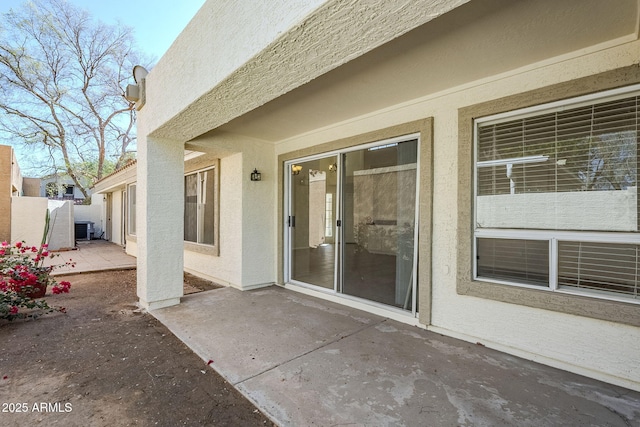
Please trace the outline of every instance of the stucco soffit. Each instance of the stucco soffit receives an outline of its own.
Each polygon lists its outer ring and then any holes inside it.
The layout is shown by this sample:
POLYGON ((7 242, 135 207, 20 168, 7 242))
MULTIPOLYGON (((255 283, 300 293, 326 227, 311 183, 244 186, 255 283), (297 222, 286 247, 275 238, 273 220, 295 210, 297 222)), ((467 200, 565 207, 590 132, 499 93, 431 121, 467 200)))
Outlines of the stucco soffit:
MULTIPOLYGON (((325 3, 301 22, 282 35, 257 55, 229 75, 212 89, 184 108, 174 117, 162 124, 153 123, 153 118, 149 117, 153 137, 187 141, 230 121, 306 83, 439 16, 468 2, 470 0, 407 0, 403 1, 373 0, 364 3, 357 0, 332 0, 325 3)), ((153 99, 148 99, 147 108, 152 107, 153 99)))

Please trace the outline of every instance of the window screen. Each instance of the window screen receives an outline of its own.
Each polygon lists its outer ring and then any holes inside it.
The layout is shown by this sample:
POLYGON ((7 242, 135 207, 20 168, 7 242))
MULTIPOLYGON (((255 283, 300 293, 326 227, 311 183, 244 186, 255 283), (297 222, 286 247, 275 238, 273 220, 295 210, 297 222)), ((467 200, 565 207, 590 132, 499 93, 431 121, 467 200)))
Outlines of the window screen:
POLYGON ((478 275, 499 280, 506 280, 526 284, 547 286, 549 278, 549 245, 548 241, 510 239, 489 239, 479 238, 477 242, 478 275))

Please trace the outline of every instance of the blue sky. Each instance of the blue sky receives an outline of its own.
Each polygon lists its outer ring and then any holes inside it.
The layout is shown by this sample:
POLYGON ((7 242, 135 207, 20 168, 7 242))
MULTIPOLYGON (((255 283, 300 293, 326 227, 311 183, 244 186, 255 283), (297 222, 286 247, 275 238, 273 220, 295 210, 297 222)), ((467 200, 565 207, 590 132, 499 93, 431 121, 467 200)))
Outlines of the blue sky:
MULTIPOLYGON (((206 0, 68 0, 69 2, 89 11, 94 17, 110 24, 115 24, 118 20, 124 24, 135 28, 135 36, 141 49, 158 59, 164 54, 171 44, 203 4, 206 0)), ((16 8, 23 4, 26 0, 0 0, 0 13, 4 13, 12 8, 16 8)))
MULTIPOLYGON (((135 36, 140 49, 155 59, 154 63, 165 53, 175 39, 202 6, 206 0, 66 0, 90 12, 93 17, 109 24, 120 22, 135 29, 135 36)), ((24 147, 3 138, 0 143, 13 145, 24 176, 40 176, 40 171, 36 164, 42 160, 37 153, 33 153, 32 149, 24 147)), ((0 14, 7 12, 11 9, 20 7, 27 0, 0 0, 0 14)))

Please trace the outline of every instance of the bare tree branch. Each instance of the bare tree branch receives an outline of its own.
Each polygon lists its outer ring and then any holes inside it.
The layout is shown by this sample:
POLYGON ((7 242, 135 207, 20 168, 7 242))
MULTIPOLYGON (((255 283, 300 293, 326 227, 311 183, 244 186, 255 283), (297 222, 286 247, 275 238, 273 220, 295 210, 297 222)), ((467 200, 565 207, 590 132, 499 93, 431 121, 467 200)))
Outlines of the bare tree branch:
POLYGON ((85 11, 64 0, 35 0, 2 15, 0 22, 0 113, 0 129, 15 141, 38 149, 42 156, 47 156, 50 167, 57 172, 60 163, 64 174, 71 178, 86 197, 91 184, 130 159, 135 143, 135 106, 124 99, 123 85, 129 79, 132 66, 146 60, 137 50, 131 28, 119 25, 108 25, 95 20, 85 11))

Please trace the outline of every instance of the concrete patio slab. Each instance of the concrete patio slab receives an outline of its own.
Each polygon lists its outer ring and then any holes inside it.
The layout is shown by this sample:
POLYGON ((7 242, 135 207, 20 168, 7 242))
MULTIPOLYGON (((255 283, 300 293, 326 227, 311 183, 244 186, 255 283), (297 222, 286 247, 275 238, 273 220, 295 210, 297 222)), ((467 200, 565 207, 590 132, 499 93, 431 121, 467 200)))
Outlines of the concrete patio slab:
POLYGON ((69 267, 63 266, 54 270, 53 275, 63 275, 67 274, 114 270, 131 269, 136 268, 136 258, 127 254, 122 246, 106 241, 100 240, 85 241, 78 242, 75 250, 55 252, 61 256, 46 261, 45 265, 58 264, 64 263, 70 259, 75 263, 75 267, 69 267))
POLYGON ((368 426, 457 426, 550 426, 640 426, 640 393, 534 363, 477 345, 464 342, 277 287, 242 293, 229 287, 184 297, 181 305, 153 311, 154 315, 206 361, 213 360, 211 366, 233 384, 280 426, 333 425, 368 426))
POLYGON ((382 322, 384 318, 353 310, 334 304, 322 304, 297 294, 273 287, 267 289, 250 292, 241 292, 229 287, 207 293, 207 298, 184 297, 181 305, 151 312, 159 319, 167 324, 175 335, 186 343, 205 360, 213 359, 217 369, 224 373, 224 377, 234 385, 277 367, 287 361, 297 358, 373 324, 382 322), (305 311, 305 316, 301 316, 300 310, 305 311), (256 322, 262 326, 256 328, 256 322))

